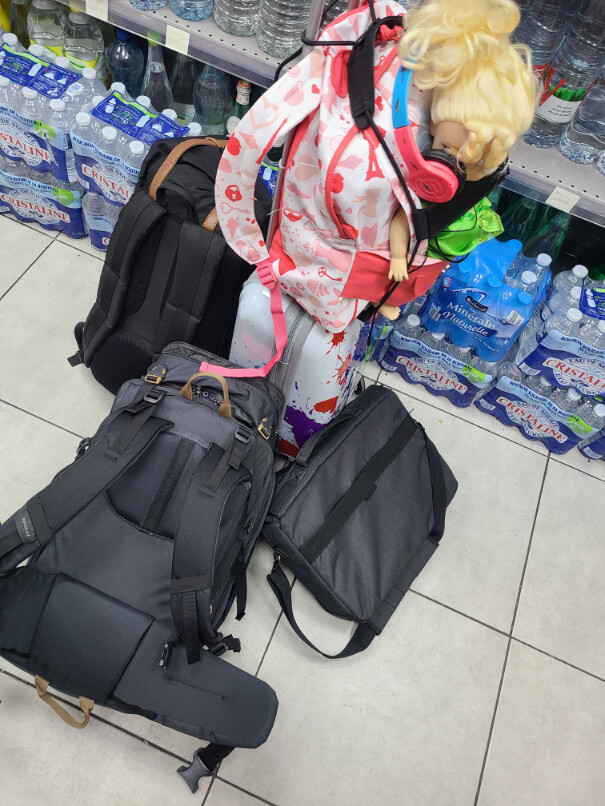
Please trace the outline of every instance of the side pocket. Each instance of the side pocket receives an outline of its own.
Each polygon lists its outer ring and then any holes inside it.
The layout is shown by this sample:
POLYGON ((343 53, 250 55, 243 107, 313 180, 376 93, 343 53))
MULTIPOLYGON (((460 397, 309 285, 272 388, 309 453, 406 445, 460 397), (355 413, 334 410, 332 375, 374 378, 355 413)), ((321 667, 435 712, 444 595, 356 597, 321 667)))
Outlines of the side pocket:
POLYGON ((154 618, 67 576, 58 575, 34 635, 30 652, 30 662, 36 673, 49 680, 53 687, 92 698, 101 703, 107 700, 154 618))
POLYGON ((9 576, 0 579, 0 648, 26 655, 29 651, 39 621, 48 599, 55 580, 54 576, 42 573, 31 567, 21 567, 9 576))

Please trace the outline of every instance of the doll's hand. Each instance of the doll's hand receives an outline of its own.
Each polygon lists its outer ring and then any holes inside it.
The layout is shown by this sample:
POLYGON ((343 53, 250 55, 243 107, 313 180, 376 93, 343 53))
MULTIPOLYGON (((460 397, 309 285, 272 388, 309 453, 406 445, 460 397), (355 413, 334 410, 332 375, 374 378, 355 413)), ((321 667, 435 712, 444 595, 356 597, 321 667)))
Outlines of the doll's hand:
POLYGON ((387 278, 396 282, 400 282, 408 279, 407 262, 406 258, 392 258, 390 262, 390 270, 387 278))

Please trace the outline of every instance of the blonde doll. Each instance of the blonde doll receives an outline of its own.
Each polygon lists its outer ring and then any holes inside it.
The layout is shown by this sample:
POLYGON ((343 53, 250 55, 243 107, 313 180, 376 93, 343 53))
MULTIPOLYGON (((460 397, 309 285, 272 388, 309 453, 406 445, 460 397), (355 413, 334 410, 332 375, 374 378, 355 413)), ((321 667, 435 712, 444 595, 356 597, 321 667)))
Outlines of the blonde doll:
MULTIPOLYGON (((473 181, 492 173, 504 162, 512 145, 529 128, 534 114, 537 86, 531 67, 531 55, 527 46, 511 44, 510 35, 519 23, 519 7, 511 0, 430 0, 408 14, 405 21, 406 29, 399 46, 399 54, 403 66, 413 71, 413 82, 417 89, 432 92, 430 104, 430 132, 433 139, 432 148, 453 154, 465 169, 467 180, 473 181)), ((408 216, 402 207, 395 213, 390 226, 391 257, 389 279, 399 282, 407 279, 407 257, 410 235, 408 216)), ((382 312, 392 317, 398 309, 384 305, 382 312)))

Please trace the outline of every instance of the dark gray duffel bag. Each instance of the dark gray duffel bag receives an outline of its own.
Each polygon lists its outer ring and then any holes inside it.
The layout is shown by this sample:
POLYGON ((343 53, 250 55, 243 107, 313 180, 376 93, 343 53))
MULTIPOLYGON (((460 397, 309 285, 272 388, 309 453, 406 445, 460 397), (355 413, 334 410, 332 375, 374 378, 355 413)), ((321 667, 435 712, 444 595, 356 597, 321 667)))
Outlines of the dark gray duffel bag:
POLYGON ((200 775, 209 774, 233 747, 256 747, 267 739, 277 711, 277 696, 267 684, 218 657, 227 649, 238 650, 238 641, 217 631, 235 599, 239 618, 244 612, 246 567, 265 516, 274 487, 273 465, 276 421, 283 402, 280 392, 264 379, 240 380, 198 372, 201 361, 227 362, 181 343, 169 345, 144 379, 129 381, 120 388, 111 413, 91 440, 83 440, 75 460, 0 528, 0 655, 35 676, 39 695, 72 726, 86 725, 94 701, 119 711, 135 713, 212 743, 196 753, 191 767, 179 770, 194 792, 200 775), (78 723, 47 693, 48 685, 80 698, 85 723, 78 723))
POLYGON ((446 508, 457 490, 457 481, 420 424, 413 420, 393 391, 373 385, 346 406, 338 417, 308 440, 292 463, 279 474, 276 490, 262 533, 275 550, 275 565, 267 578, 293 630, 313 649, 328 658, 347 657, 363 650, 380 633, 415 578, 436 549, 444 532, 446 508), (282 560, 328 612, 359 624, 345 650, 333 656, 320 652, 304 634, 294 618, 289 581, 281 567, 282 560))

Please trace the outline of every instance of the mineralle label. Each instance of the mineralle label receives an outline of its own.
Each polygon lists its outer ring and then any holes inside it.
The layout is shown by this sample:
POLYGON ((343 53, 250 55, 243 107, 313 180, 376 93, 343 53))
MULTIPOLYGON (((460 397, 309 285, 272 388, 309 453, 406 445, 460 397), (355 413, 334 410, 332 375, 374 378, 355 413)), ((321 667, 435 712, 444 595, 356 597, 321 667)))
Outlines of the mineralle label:
POLYGON ((17 53, 4 44, 0 49, 0 75, 9 78, 12 82, 35 90, 49 99, 60 98, 74 82, 78 80, 78 74, 41 60, 28 53, 17 53))
POLYGON ((182 137, 188 129, 175 123, 165 116, 152 113, 144 107, 135 102, 127 102, 119 92, 114 91, 110 96, 105 98, 92 110, 91 114, 98 119, 135 138, 150 145, 159 139, 182 137))

